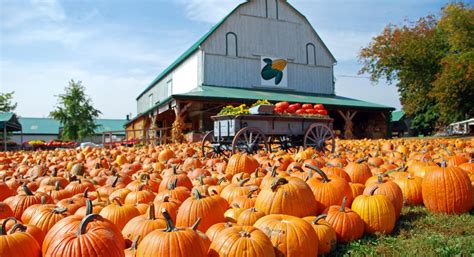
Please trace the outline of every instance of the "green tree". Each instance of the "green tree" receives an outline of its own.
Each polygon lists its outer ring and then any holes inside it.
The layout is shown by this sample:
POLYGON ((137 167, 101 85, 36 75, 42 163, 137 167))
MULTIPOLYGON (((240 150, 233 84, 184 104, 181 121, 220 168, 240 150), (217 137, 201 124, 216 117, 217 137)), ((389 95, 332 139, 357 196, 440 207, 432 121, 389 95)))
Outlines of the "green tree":
POLYGON ((81 140, 88 136, 93 135, 97 126, 94 121, 98 117, 101 112, 93 107, 91 98, 85 94, 85 87, 83 86, 81 81, 76 82, 71 80, 68 87, 65 88, 65 93, 58 96, 58 104, 55 110, 50 113, 51 117, 60 121, 63 127, 62 137, 67 140, 81 140))
POLYGON ((459 3, 457 4, 450 4, 443 8, 441 17, 429 16, 422 18, 415 22, 408 22, 401 26, 390 25, 385 28, 382 34, 376 36, 370 44, 361 50, 359 57, 363 66, 359 73, 370 73, 372 81, 377 82, 381 79, 385 79, 389 84, 396 84, 404 110, 412 119, 412 127, 417 133, 430 134, 436 127, 445 125, 462 118, 466 115, 473 115, 473 58, 473 10, 459 3))
POLYGON ((13 102, 13 96, 14 92, 11 92, 7 93, 0 93, 0 112, 12 112, 16 109, 17 105, 17 103, 13 102))

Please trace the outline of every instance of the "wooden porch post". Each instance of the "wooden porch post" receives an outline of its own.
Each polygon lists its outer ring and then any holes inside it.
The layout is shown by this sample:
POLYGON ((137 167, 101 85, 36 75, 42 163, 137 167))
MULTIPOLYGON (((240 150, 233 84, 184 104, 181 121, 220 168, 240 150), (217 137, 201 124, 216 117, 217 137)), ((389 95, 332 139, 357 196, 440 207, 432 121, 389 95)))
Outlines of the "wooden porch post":
POLYGON ((192 104, 190 103, 186 104, 181 110, 179 101, 174 109, 175 113, 175 120, 172 126, 172 139, 174 143, 180 143, 184 141, 183 128, 184 130, 184 117, 187 110, 192 104))
POLYGON ((358 112, 359 111, 353 111, 347 110, 345 113, 340 110, 338 110, 338 112, 343 118, 345 122, 344 131, 344 135, 345 139, 352 139, 354 138, 353 131, 353 123, 352 121, 354 117, 358 112))

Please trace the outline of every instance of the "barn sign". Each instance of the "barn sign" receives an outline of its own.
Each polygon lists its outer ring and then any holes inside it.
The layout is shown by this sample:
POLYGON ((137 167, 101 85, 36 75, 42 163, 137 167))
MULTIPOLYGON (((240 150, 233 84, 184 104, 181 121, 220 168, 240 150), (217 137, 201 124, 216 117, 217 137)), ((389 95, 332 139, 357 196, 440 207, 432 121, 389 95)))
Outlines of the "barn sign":
POLYGON ((285 59, 268 57, 261 57, 261 85, 271 87, 281 87, 286 88, 288 84, 287 75, 287 63, 288 63, 285 59))

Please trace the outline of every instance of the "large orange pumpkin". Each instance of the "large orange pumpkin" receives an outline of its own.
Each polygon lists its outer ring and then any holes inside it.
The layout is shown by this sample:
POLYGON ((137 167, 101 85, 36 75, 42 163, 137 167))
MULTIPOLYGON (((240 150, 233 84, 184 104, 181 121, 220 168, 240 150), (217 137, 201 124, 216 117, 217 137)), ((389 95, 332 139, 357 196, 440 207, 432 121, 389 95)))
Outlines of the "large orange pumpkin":
POLYGON ((336 233, 338 242, 341 243, 347 243, 354 240, 361 238, 363 236, 365 229, 365 224, 358 214, 352 210, 346 207, 346 199, 344 198, 341 206, 336 205, 329 207, 327 214, 326 220, 334 229, 336 233))
POLYGON ((301 179, 294 177, 280 177, 275 179, 271 186, 262 189, 262 190, 258 195, 255 204, 255 208, 267 214, 285 214, 300 217, 311 216, 316 214, 318 209, 317 203, 309 186, 301 179))
POLYGON ((148 215, 142 215, 132 218, 125 226, 122 231, 123 236, 128 244, 129 244, 135 239, 139 236, 137 243, 138 245, 144 237, 151 232, 157 229, 162 229, 166 227, 166 223, 164 219, 157 219, 155 216, 155 207, 153 202, 148 209, 148 215))
POLYGON ((235 226, 222 230, 216 237, 211 244, 208 255, 210 257, 218 257, 222 256, 231 257, 272 257, 276 256, 270 240, 262 231, 250 226, 235 226))
POLYGON ((313 194, 318 206, 318 213, 320 213, 324 210, 329 207, 340 203, 345 196, 349 203, 352 203, 353 197, 351 188, 348 182, 342 178, 338 176, 328 176, 321 170, 317 166, 308 165, 306 166, 318 173, 320 176, 313 176, 309 178, 306 182, 312 190, 313 194))
POLYGON ((318 256, 318 245, 319 243, 317 235, 311 225, 304 220, 300 218, 288 215, 272 214, 259 219, 253 226, 264 232, 270 239, 275 251, 276 256, 294 257, 311 256, 318 256))
POLYGON ((446 167, 436 167, 426 174, 422 182, 422 190, 423 202, 426 208, 432 212, 454 214, 458 214, 468 212, 472 207, 473 188, 470 180, 465 171, 457 167, 446 167))
POLYGON ((395 209, 396 219, 398 219, 400 215, 403 204, 403 195, 402 191, 398 185, 394 182, 389 179, 384 179, 382 175, 379 174, 376 182, 369 184, 364 191, 364 194, 370 194, 375 187, 377 188, 374 194, 379 195, 379 194, 384 195, 391 201, 395 209))
POLYGON ((196 231, 190 228, 176 228, 171 218, 167 213, 166 210, 162 210, 162 214, 165 218, 167 223, 167 228, 164 230, 156 230, 148 234, 139 245, 137 251, 137 257, 147 257, 151 256, 170 257, 186 257, 190 256, 197 257, 206 257, 208 248, 204 241, 196 231))
POLYGON ((52 203, 52 199, 47 194, 38 192, 34 194, 31 191, 27 186, 23 185, 22 188, 24 192, 24 194, 20 194, 18 195, 12 196, 4 200, 4 204, 5 202, 11 208, 14 213, 15 218, 20 219, 23 213, 28 207, 32 205, 41 203, 41 199, 43 195, 47 203, 52 203))
POLYGON ((237 153, 233 155, 229 159, 225 172, 227 174, 233 175, 232 176, 241 172, 244 172, 250 174, 254 172, 259 166, 259 164, 257 160, 250 155, 249 155, 245 153, 237 153))
POLYGON ((122 230, 127 223, 133 218, 140 215, 140 213, 136 207, 132 205, 128 204, 124 204, 116 197, 111 204, 105 207, 100 211, 100 215, 105 218, 109 220, 116 225, 119 230, 122 230))
POLYGON ((63 234, 59 234, 55 238, 51 240, 49 247, 43 252, 44 256, 53 257, 60 257, 64 256, 73 257, 80 257, 84 256, 95 257, 117 257, 124 256, 124 241, 122 237, 115 237, 115 234, 114 230, 110 228, 110 221, 96 214, 90 214, 82 219, 76 231, 70 231, 63 234), (96 222, 94 226, 87 226, 92 221, 96 222))
POLYGON ((33 236, 23 231, 14 230, 14 231, 7 235, 4 225, 0 229, 0 256, 11 257, 41 257, 41 251, 40 247, 38 243, 33 236))
POLYGON ((312 216, 302 218, 306 221, 310 223, 315 231, 319 241, 318 248, 318 254, 327 254, 334 250, 336 246, 337 240, 337 236, 335 231, 327 221, 323 220, 328 216, 325 214, 316 217, 312 216))
POLYGON ((218 199, 222 197, 216 196, 205 196, 200 193, 198 189, 194 189, 192 197, 185 200, 179 208, 177 216, 176 221, 177 226, 182 227, 191 227, 200 217, 202 220, 200 226, 200 230, 204 232, 211 226, 214 224, 225 221, 224 214, 225 210, 218 199))
POLYGON ((365 184, 366 180, 370 178, 372 175, 371 171, 367 164, 363 163, 364 159, 362 159, 355 162, 352 162, 347 165, 344 169, 350 177, 351 178, 351 182, 365 184))
POLYGON ((422 178, 409 174, 407 177, 401 177, 394 180, 394 182, 398 184, 401 189, 403 193, 404 199, 404 204, 409 205, 420 205, 423 203, 422 192, 422 178))

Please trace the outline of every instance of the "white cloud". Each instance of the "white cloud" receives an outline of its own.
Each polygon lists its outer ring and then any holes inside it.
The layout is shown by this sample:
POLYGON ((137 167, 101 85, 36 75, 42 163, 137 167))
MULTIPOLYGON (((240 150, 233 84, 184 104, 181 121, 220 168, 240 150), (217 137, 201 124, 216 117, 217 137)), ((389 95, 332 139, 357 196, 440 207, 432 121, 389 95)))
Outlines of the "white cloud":
POLYGON ((9 29, 13 29, 24 24, 36 20, 34 21, 58 22, 63 21, 66 17, 64 10, 61 5, 57 0, 33 0, 27 1, 7 0, 3 0, 2 3, 2 8, 0 13, 2 17, 2 22, 4 27, 9 29))
POLYGON ((187 17, 192 20, 205 22, 209 23, 214 24, 221 20, 224 17, 234 8, 239 4, 245 1, 241 0, 180 0, 175 0, 178 4, 182 5, 185 9, 187 17))

